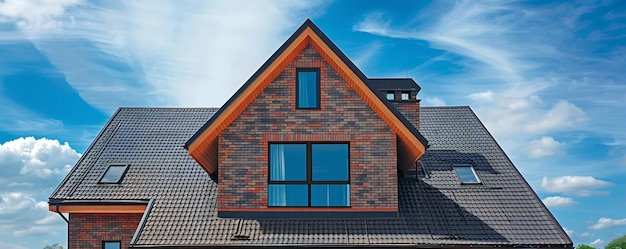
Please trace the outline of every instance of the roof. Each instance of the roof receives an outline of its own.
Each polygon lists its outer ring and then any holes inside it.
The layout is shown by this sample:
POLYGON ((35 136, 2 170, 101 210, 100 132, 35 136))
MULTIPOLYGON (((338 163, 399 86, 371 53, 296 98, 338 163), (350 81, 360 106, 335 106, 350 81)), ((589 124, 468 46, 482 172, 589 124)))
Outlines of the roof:
POLYGON ((368 84, 373 88, 379 90, 413 90, 419 92, 421 88, 413 79, 409 78, 368 78, 368 84))
POLYGON ((217 185, 209 176, 187 153, 182 145, 217 109, 209 108, 121 108, 111 119, 89 149, 50 198, 52 202, 64 203, 74 200, 105 200, 109 202, 135 200, 152 200, 132 243, 134 247, 247 245, 354 246, 395 246, 450 247, 468 245, 490 247, 529 246, 534 247, 563 246, 572 247, 572 242, 469 107, 423 107, 421 111, 421 132, 432 143, 421 160, 431 177, 418 180, 413 176, 399 179, 399 216, 395 218, 345 219, 228 219, 216 217, 217 185), (456 163, 473 163, 484 185, 459 185, 450 165, 456 163), (130 167, 121 185, 97 184, 98 179, 110 163, 128 163, 130 167))
MULTIPOLYGON (((185 147, 189 149, 189 153, 208 173, 214 173, 217 169, 217 138, 220 132, 224 129, 260 94, 298 53, 308 45, 312 45, 319 54, 339 73, 375 113, 398 135, 399 141, 398 145, 403 147, 406 152, 399 160, 399 168, 404 171, 422 155, 428 145, 428 141, 420 133, 392 104, 382 98, 378 90, 369 84, 369 80, 346 56, 311 20, 307 19, 292 35, 208 121, 185 143, 185 147)), ((401 82, 406 82, 406 79, 400 79, 401 82)))

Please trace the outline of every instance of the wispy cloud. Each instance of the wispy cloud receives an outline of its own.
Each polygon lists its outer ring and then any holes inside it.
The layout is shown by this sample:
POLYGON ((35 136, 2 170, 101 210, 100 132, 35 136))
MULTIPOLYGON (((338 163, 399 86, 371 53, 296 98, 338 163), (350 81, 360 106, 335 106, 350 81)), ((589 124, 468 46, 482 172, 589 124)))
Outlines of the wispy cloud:
POLYGON ((591 242, 590 243, 591 246, 598 246, 604 243, 604 241, 600 239, 597 239, 591 242))
POLYGON ((541 186, 545 191, 553 193, 561 193, 569 195, 582 196, 602 195, 608 193, 605 191, 597 190, 606 187, 613 185, 613 183, 597 179, 591 176, 561 176, 563 177, 550 178, 544 177, 541 182, 541 186))
MULTIPOLYGON (((313 12, 307 9, 322 2, 309 2, 305 3, 286 1, 265 2, 249 1, 242 2, 228 1, 194 2, 163 1, 139 2, 115 2, 83 3, 69 0, 61 4, 45 6, 34 16, 22 11, 8 11, 0 12, 3 22, 11 22, 26 34, 39 50, 65 75, 68 83, 90 104, 109 113, 120 106, 173 105, 192 106, 220 106, 272 53, 295 27, 313 12), (46 24, 56 24, 53 28, 46 24)), ((15 0, 7 3, 16 6, 15 0)))

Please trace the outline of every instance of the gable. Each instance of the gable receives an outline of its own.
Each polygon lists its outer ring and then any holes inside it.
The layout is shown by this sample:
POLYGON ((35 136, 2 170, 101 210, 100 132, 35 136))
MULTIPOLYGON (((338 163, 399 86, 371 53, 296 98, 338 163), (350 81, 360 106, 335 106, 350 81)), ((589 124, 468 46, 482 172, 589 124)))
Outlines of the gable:
MULTIPOLYGON (((397 216, 397 153, 395 149, 397 142, 397 136, 390 128, 357 94, 347 83, 317 52, 313 47, 307 45, 286 67, 229 126, 222 131, 218 138, 219 150, 219 161, 218 210, 220 217, 241 217, 242 213, 255 213, 255 218, 260 215, 285 217, 285 209, 269 205, 271 198, 267 197, 272 183, 269 183, 272 157, 281 157, 271 151, 271 145, 288 144, 305 147, 323 144, 346 144, 346 171, 348 178, 343 178, 343 183, 350 186, 350 209, 333 210, 334 213, 341 212, 344 217, 348 215, 362 216, 364 211, 377 216, 397 216), (296 91, 297 85, 295 78, 299 69, 315 67, 319 73, 321 94, 318 109, 301 109, 296 107, 297 99, 296 91)), ((304 208, 300 212, 310 214, 312 210, 304 208)), ((315 212, 322 212, 322 207, 315 207, 315 212)), ((311 184, 319 186, 320 182, 314 183, 311 176, 311 184)))
POLYGON ((308 19, 286 42, 237 92, 185 145, 191 155, 207 172, 211 174, 217 171, 218 148, 218 135, 235 120, 243 111, 284 69, 305 47, 311 46, 339 74, 358 95, 391 129, 398 137, 398 150, 403 153, 398 156, 398 167, 404 171, 420 157, 424 154, 427 142, 411 124, 396 110, 388 103, 382 101, 367 83, 367 79, 354 64, 308 19))

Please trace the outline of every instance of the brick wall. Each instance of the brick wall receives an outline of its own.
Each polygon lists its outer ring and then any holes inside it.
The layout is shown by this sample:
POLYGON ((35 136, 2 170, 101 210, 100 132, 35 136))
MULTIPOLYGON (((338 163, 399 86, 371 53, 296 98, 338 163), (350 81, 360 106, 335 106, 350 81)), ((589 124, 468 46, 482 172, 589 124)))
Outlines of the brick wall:
MULTIPOLYGON (((396 136, 390 129, 312 47, 308 46, 274 80, 219 137, 219 163, 218 210, 257 210, 261 212, 281 209, 267 208, 268 154, 268 142, 295 141, 333 141, 350 143, 350 186, 351 208, 341 208, 333 211, 375 212, 379 210, 397 212, 397 169, 396 136), (295 96, 296 68, 315 67, 320 68, 321 86, 321 101, 319 110, 308 110, 296 109, 295 96)), ((308 209, 298 209, 303 212, 308 209)))
POLYGON ((414 98, 416 97, 413 93, 410 100, 408 101, 391 101, 392 104, 406 117, 409 122, 418 129, 419 129, 419 119, 420 101, 414 98))
POLYGON ((70 214, 70 218, 68 236, 68 249, 97 248, 102 249, 102 241, 120 241, 123 249, 128 248, 129 244, 142 217, 142 214, 70 214))

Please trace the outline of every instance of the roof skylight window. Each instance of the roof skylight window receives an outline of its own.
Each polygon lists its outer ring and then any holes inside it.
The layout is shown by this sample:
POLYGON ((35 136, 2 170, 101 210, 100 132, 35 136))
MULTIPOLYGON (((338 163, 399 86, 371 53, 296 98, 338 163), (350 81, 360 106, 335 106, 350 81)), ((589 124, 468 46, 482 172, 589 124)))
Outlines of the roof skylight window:
POLYGON ((481 182, 472 166, 470 165, 454 165, 453 167, 458 177, 462 184, 480 184, 481 182))
POLYGON ((128 165, 109 165, 109 166, 104 174, 100 180, 99 183, 120 183, 128 167, 128 165))

